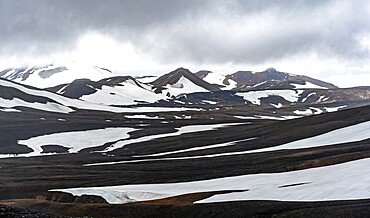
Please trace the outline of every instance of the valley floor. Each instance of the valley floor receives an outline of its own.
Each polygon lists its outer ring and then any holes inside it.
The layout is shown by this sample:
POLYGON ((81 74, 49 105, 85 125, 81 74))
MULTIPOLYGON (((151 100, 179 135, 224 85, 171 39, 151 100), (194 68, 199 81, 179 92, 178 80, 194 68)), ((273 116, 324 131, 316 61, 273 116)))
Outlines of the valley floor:
POLYGON ((116 217, 366 217, 370 215, 370 174, 367 168, 370 157, 370 106, 288 120, 250 119, 239 119, 234 117, 240 108, 235 110, 154 112, 128 114, 80 110, 66 115, 27 109, 22 112, 3 112, 0 121, 1 154, 7 154, 9 150, 16 151, 14 155, 3 155, 0 159, 0 205, 0 215, 17 217, 57 217, 49 214, 56 214, 61 216, 116 217), (26 209, 16 209, 12 206, 26 209))

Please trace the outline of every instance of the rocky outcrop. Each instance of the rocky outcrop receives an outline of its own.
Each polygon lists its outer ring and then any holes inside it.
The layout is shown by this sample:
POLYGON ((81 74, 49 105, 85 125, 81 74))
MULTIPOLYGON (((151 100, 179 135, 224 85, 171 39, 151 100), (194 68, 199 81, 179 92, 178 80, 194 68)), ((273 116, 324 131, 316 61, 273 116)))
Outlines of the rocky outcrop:
POLYGON ((36 196, 36 199, 40 200, 44 200, 56 202, 65 203, 107 203, 105 199, 99 196, 89 195, 74 196, 74 195, 68 193, 60 192, 56 192, 52 191, 54 192, 48 192, 43 195, 36 196))

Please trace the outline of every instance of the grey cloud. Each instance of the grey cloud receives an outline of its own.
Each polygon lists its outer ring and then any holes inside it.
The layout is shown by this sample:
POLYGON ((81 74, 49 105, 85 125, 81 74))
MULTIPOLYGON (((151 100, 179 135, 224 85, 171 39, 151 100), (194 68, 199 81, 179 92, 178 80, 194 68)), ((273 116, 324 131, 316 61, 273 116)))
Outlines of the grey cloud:
POLYGON ((110 0, 106 1, 94 0, 60 0, 56 1, 48 0, 34 0, 30 1, 22 0, 0 0, 0 41, 4 50, 8 47, 10 51, 25 50, 31 45, 38 46, 40 51, 43 52, 56 49, 71 48, 76 38, 87 31, 113 32, 124 35, 133 32, 137 33, 146 28, 176 19, 184 14, 195 11, 203 5, 206 5, 208 1, 191 1, 169 0, 156 1, 146 0, 135 1, 127 0, 110 0))
POLYGON ((244 63, 262 63, 307 52, 314 52, 324 56, 336 56, 340 58, 361 58, 368 57, 368 53, 360 48, 355 36, 364 32, 370 32, 370 14, 367 8, 362 6, 367 4, 367 0, 351 1, 330 1, 314 0, 310 1, 272 0, 263 1, 251 0, 232 0, 226 1, 206 0, 157 0, 110 0, 106 1, 94 0, 35 0, 31 1, 21 0, 0 0, 0 55, 9 54, 18 54, 26 52, 37 55, 72 49, 77 38, 88 31, 94 31, 110 34, 118 40, 132 42, 141 52, 147 52, 162 62, 171 63, 183 60, 198 63, 221 63, 225 62, 244 63), (243 25, 251 19, 256 19, 254 29, 248 30, 249 26, 243 25), (257 28, 260 24, 262 27, 265 19, 268 23, 267 28, 257 28))
POLYGON ((168 43, 164 52, 165 61, 171 62, 177 56, 189 61, 208 62, 218 63, 223 62, 246 63, 257 64, 301 54, 313 52, 323 57, 334 57, 348 59, 365 58, 369 57, 368 51, 361 50, 356 38, 359 33, 370 31, 369 13, 360 1, 329 1, 319 4, 317 0, 306 5, 301 1, 297 1, 293 4, 276 4, 276 2, 283 3, 289 1, 277 1, 273 4, 262 7, 260 3, 251 7, 248 3, 245 7, 251 10, 249 12, 244 8, 242 4, 232 8, 235 15, 223 14, 220 27, 216 25, 211 31, 206 23, 202 28, 196 28, 197 20, 190 21, 193 25, 185 25, 185 29, 174 24, 173 29, 167 29, 167 36, 159 36, 156 40, 162 39, 168 43), (242 23, 235 29, 229 27, 235 22, 251 19, 257 17, 256 25, 261 25, 257 22, 265 19, 271 22, 266 28, 257 28, 245 34, 238 31, 244 28, 249 28, 242 23), (234 37, 239 33, 240 37, 234 37), (273 19, 268 20, 271 15, 273 19), (185 32, 182 29, 190 30, 185 32))

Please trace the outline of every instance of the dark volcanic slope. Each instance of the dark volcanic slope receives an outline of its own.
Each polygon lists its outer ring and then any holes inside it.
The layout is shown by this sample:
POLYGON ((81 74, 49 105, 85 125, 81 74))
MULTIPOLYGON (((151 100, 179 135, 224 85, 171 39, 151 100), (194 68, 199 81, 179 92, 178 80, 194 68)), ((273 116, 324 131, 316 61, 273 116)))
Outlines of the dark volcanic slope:
MULTIPOLYGON (((234 90, 247 90, 253 87, 254 89, 279 88, 288 89, 295 88, 294 84, 295 85, 304 85, 308 82, 323 88, 334 89, 339 88, 331 83, 326 82, 306 76, 296 75, 280 72, 273 68, 270 68, 261 72, 243 71, 239 71, 235 73, 226 76, 224 81, 225 85, 228 79, 230 79, 237 82, 237 86, 234 90)), ((201 78, 204 78, 208 71, 201 71, 196 74, 201 78)))
MULTIPOLYGON (((72 205, 74 204, 60 204, 53 202, 42 202, 38 204, 31 204, 31 202, 19 202, 19 205, 23 206, 28 203, 28 207, 52 213, 58 213, 63 210, 65 214, 76 216, 85 216, 87 215, 98 218, 115 217, 129 218, 142 217, 160 217, 162 218, 185 217, 191 218, 196 217, 215 217, 219 218, 224 217, 258 217, 262 218, 281 217, 289 218, 302 217, 310 217, 314 218, 319 217, 368 217, 370 213, 370 200, 359 200, 361 201, 323 202, 289 202, 267 201, 229 202, 210 204, 182 205, 161 205, 145 204, 141 205, 135 204, 118 205, 96 204, 72 205)), ((33 211, 4 206, 0 206, 0 210, 4 208, 3 214, 10 215, 13 217, 23 217, 46 218, 60 217, 47 215, 33 211)))
POLYGON ((201 79, 197 76, 189 71, 188 69, 180 68, 176 70, 164 75, 160 77, 151 83, 155 86, 163 87, 169 84, 171 85, 176 83, 181 77, 184 77, 188 79, 195 84, 206 89, 210 91, 218 91, 222 90, 216 85, 213 85, 208 83, 201 79))
POLYGON ((0 205, 0 217, 9 218, 70 218, 65 216, 60 216, 43 213, 37 212, 39 211, 25 209, 21 208, 11 207, 13 206, 0 205))
POLYGON ((46 90, 56 93, 60 93, 64 96, 77 99, 83 96, 83 95, 87 95, 95 93, 97 90, 95 89, 100 89, 103 85, 88 79, 78 79, 69 84, 64 84, 53 87, 47 88, 46 90))
POLYGON ((44 89, 55 93, 59 93, 64 96, 71 98, 78 99, 85 95, 89 95, 95 93, 98 89, 102 89, 103 86, 109 86, 111 87, 123 85, 120 83, 122 83, 129 80, 133 81, 137 86, 143 88, 140 84, 140 83, 136 81, 137 80, 130 76, 115 76, 117 77, 112 77, 100 80, 96 82, 88 79, 81 79, 75 80, 71 83, 67 84, 63 84, 53 87, 52 87, 44 89))

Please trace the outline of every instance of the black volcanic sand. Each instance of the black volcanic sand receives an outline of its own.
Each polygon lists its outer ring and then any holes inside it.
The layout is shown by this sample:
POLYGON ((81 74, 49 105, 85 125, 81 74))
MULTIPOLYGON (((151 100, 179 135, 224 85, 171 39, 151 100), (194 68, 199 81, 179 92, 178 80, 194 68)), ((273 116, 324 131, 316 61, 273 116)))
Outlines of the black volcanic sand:
MULTIPOLYGON (((243 217, 247 216, 274 217, 330 217, 367 216, 370 201, 349 201, 304 203, 284 202, 255 201, 194 205, 167 205, 150 203, 143 205, 109 205, 101 203, 101 199, 91 196, 77 199, 62 195, 57 196, 47 191, 52 189, 133 184, 181 182, 250 174, 282 172, 330 165, 370 157, 370 140, 295 150, 289 150, 186 160, 151 161, 125 164, 94 166, 83 166, 84 164, 115 161, 145 159, 151 158, 135 158, 134 155, 141 155, 185 149, 246 139, 256 137, 256 140, 242 141, 230 146, 168 155, 162 157, 185 157, 248 150, 269 147, 325 133, 343 127, 370 120, 370 106, 324 114, 299 119, 282 121, 240 120, 231 118, 222 111, 209 112, 218 119, 167 120, 172 122, 164 124, 159 120, 126 119, 122 114, 104 112, 78 111, 68 115, 29 110, 23 113, 0 113, 0 153, 10 149, 15 153, 29 152, 26 147, 17 145, 17 139, 25 139, 40 135, 66 131, 74 131, 110 127, 124 127, 141 128, 131 134, 132 138, 172 132, 180 126, 219 123, 252 122, 212 131, 202 132, 158 139, 129 145, 104 155, 100 153, 89 153, 95 149, 100 150, 110 144, 97 148, 90 148, 75 154, 61 154, 50 156, 0 159, 0 200, 19 199, 40 199, 24 203, 17 201, 16 205, 48 213, 78 216, 95 214, 104 217, 114 216, 137 217, 175 217, 180 216, 197 217, 243 217), (149 126, 137 126, 140 124, 149 124, 149 126), (106 118, 113 121, 107 123, 106 118), (65 122, 57 121, 64 118, 65 122)), ((170 116, 172 113, 153 113, 153 115, 170 116)), ((56 150, 64 148, 54 146, 45 148, 56 150)), ((187 196, 192 199, 200 196, 187 196)), ((198 112, 191 112, 195 116, 198 112)))
POLYGON ((38 212, 38 211, 21 208, 19 208, 11 206, 1 205, 0 203, 0 217, 3 218, 71 218, 68 216, 62 216, 54 215, 38 212))
MULTIPOLYGON (((17 206, 30 208, 31 210, 18 209, 0 206, 0 216, 2 214, 1 209, 5 208, 4 214, 10 210, 21 214, 26 213, 39 215, 41 216, 28 216, 31 217, 59 217, 57 216, 47 216, 42 213, 57 214, 63 214, 67 216, 86 216, 99 218, 114 217, 130 218, 141 217, 159 217, 163 218, 170 217, 264 217, 268 218, 275 217, 313 217, 311 218, 322 217, 344 218, 351 217, 368 217, 370 214, 370 200, 344 201, 310 202, 290 202, 268 201, 248 201, 226 202, 207 204, 181 205, 138 204, 111 205, 107 204, 73 204, 43 201, 29 200, 26 200, 17 202, 17 206), (35 210, 42 211, 43 213, 33 211, 35 210)), ((13 216, 17 218, 23 216, 13 216)))

